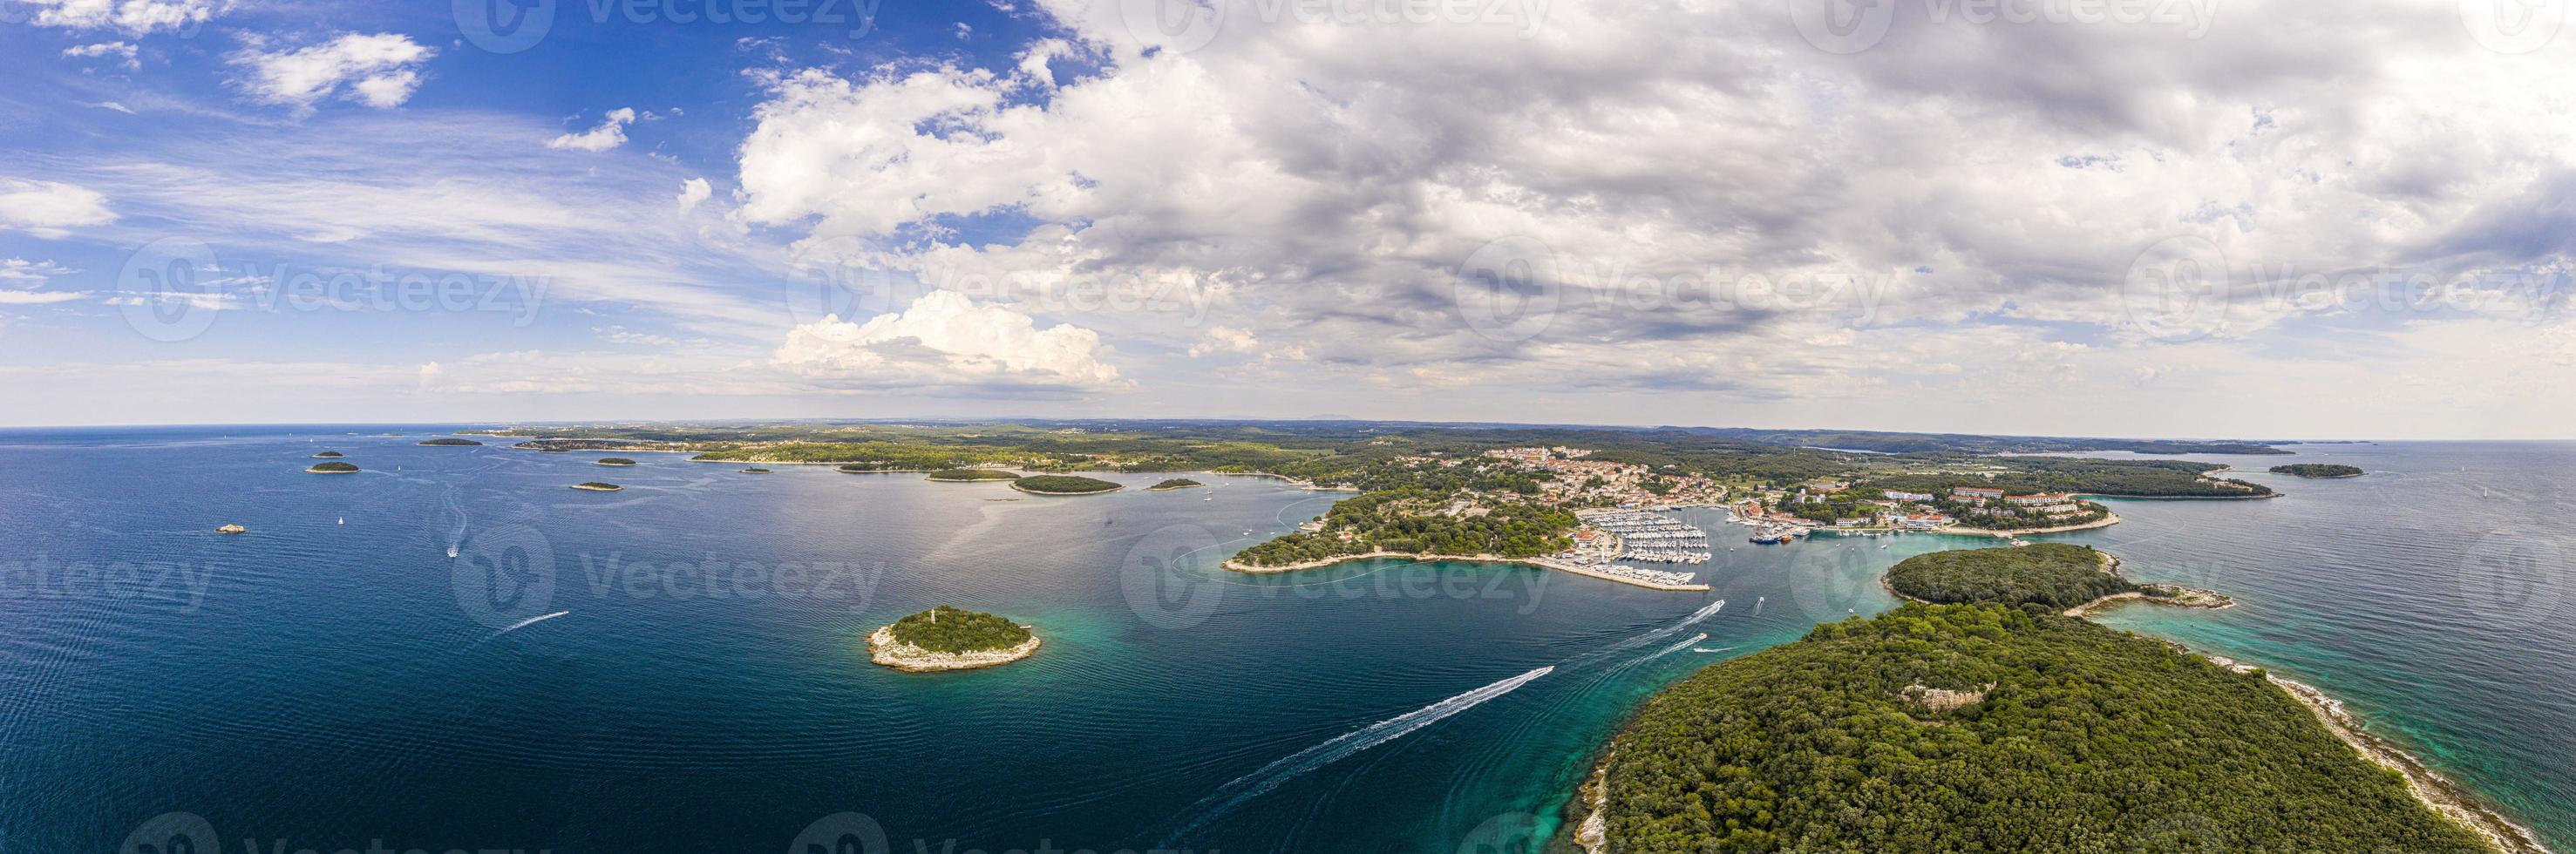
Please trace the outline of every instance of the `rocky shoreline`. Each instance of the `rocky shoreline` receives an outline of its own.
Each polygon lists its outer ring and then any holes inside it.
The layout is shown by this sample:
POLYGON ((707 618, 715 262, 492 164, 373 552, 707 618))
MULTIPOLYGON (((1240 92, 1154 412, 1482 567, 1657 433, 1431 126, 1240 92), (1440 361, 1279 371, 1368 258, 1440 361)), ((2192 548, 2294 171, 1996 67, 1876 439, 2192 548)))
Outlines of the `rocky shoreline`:
POLYGON ((1029 658, 1041 647, 1043 641, 1034 635, 1020 645, 1008 649, 961 653, 935 652, 895 640, 891 625, 877 629, 869 637, 870 657, 875 664, 906 672, 934 672, 992 667, 1029 658))
MULTIPOLYGON (((2473 792, 2428 767, 2423 761, 2385 739, 2366 731, 2364 723, 2346 709, 2343 703, 2313 686, 2264 671, 2265 678, 2305 706, 2333 734, 2371 762, 2396 771, 2405 778, 2410 792, 2430 809, 2466 827, 2505 854, 2552 854, 2535 834, 2488 805, 2473 792)), ((2240 673, 2262 669, 2220 655, 2205 655, 2211 662, 2240 673)))

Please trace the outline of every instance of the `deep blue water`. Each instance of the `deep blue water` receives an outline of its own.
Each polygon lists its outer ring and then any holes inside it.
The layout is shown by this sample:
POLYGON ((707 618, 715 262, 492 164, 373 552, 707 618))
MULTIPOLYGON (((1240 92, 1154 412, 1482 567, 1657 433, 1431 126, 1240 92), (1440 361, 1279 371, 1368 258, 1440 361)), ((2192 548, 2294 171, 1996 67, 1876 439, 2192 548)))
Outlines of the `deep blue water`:
MULTIPOLYGON (((93 851, 197 815, 225 848, 510 848, 570 851, 802 851, 800 835, 883 832, 888 850, 1137 849, 1167 840, 1202 851, 1511 851, 1556 831, 1565 798, 1636 701, 1700 666, 1794 638, 1815 622, 1889 607, 1874 575, 1902 555, 1990 541, 1913 535, 1756 548, 1703 514, 1721 544, 1709 594, 1666 593, 1509 566, 1369 564, 1259 579, 1214 571, 1219 558, 1323 510, 1336 497, 1253 478, 1209 478, 1212 489, 1067 498, 791 465, 768 475, 647 453, 636 468, 600 468, 595 455, 417 447, 431 427, 0 431, 0 851, 93 851), (867 631, 939 602, 998 612, 1034 625, 1048 645, 1031 661, 965 674, 901 674, 866 662, 867 631), (305 475, 306 455, 328 447, 368 470, 356 476, 305 475), (627 485, 611 495, 565 489, 587 479, 627 485)), ((2249 603, 2219 614, 2128 608, 2107 619, 2282 668, 2322 685, 2561 840, 2569 838, 2574 714, 2560 547, 2576 541, 2563 484, 2576 455, 2565 445, 2318 446, 2298 460, 2351 461, 2374 470, 2361 480, 2281 484, 2293 496, 2268 502, 2122 502, 2123 525, 2067 538, 2114 547, 2136 576, 2218 587, 2249 603), (2538 588, 2463 583, 2452 570, 2467 553, 2540 569, 2538 588), (2510 607, 2516 589, 2556 610, 2510 607)))

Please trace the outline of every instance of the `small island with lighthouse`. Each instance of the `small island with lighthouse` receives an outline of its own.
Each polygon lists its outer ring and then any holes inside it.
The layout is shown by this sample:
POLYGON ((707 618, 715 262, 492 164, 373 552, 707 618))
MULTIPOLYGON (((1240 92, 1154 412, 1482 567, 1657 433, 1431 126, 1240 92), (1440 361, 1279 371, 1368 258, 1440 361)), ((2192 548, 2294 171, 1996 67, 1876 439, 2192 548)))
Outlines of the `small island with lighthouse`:
POLYGON ((869 637, 870 656, 876 664, 908 672, 930 672, 991 667, 1024 659, 1034 654, 1043 643, 1029 628, 997 615, 942 605, 906 617, 874 631, 869 637))

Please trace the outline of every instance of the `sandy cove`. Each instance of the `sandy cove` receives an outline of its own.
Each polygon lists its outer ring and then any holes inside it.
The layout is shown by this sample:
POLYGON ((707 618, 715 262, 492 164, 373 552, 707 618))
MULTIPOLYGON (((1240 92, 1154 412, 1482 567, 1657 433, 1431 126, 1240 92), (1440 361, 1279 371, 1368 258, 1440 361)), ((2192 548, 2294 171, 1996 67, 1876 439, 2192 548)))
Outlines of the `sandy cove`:
POLYGON ((1251 574, 1269 574, 1317 569, 1351 561, 1378 559, 1393 559, 1420 562, 1438 561, 1523 564, 1651 589, 1681 592, 1706 592, 1712 589, 1705 584, 1669 585, 1599 571, 1587 567, 1539 558, 1513 558, 1489 555, 1418 554, 1373 550, 1369 552, 1276 566, 1253 566, 1230 559, 1221 564, 1227 570, 1251 574))
POLYGON ((990 667, 1025 659, 1034 654, 1042 644, 1042 640, 1033 634, 1026 642, 1010 649, 965 653, 937 653, 897 641, 891 633, 892 625, 878 629, 869 636, 869 647, 873 663, 906 672, 932 672, 990 667))

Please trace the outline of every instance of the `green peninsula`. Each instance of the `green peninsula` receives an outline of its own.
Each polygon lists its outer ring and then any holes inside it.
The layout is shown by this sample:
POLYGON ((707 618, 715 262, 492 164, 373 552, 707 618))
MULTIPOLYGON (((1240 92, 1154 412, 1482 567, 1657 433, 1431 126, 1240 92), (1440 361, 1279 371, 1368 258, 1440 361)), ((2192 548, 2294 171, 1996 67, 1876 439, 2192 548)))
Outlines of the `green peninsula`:
POLYGON ((2304 705, 2256 671, 2232 670, 2156 639, 2111 630, 2082 620, 1997 606, 1910 604, 1878 617, 1819 625, 1801 640, 1706 668, 1651 700, 1613 744, 1600 789, 1598 831, 1621 854, 1759 851, 2488 851, 2480 837, 2416 801, 2400 774, 2366 761, 2304 705))
POLYGON ((1936 603, 1976 603, 2014 606, 2037 603, 2056 611, 2076 607, 2106 596, 2136 591, 2141 588, 2110 572, 2111 556, 2090 547, 2056 543, 2042 543, 2025 546, 1931 552, 1907 558, 1886 571, 1886 584, 1892 591, 1913 600, 1936 603))

